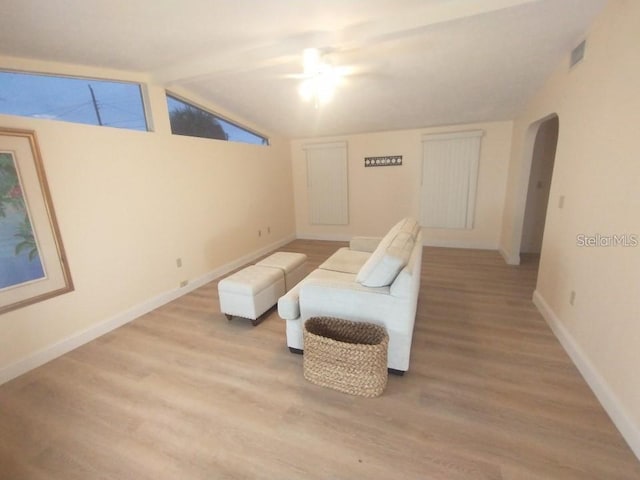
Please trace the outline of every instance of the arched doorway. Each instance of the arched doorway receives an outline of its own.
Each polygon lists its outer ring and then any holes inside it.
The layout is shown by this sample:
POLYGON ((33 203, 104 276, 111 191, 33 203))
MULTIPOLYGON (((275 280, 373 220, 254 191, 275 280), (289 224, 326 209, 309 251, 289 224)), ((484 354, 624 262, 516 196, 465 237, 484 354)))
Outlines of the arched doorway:
POLYGON ((541 251, 552 177, 559 130, 559 120, 556 114, 540 123, 538 128, 533 146, 526 201, 520 244, 520 253, 539 255, 541 251))
MULTIPOLYGON (((536 175, 540 171, 545 171, 552 174, 553 169, 552 165, 547 168, 540 168, 544 158, 547 162, 551 156, 555 161, 555 148, 558 140, 559 130, 559 117, 555 113, 546 116, 530 124, 523 139, 522 160, 522 166, 514 199, 515 204, 512 211, 511 235, 505 248, 502 252, 508 264, 517 265, 521 263, 521 248, 523 244, 523 232, 530 189, 532 197, 537 197, 533 191, 541 189, 541 194, 546 192, 546 196, 540 195, 535 200, 536 208, 530 207, 528 212, 536 211, 536 219, 539 212, 542 219, 546 218, 546 206, 548 202, 550 181, 539 180, 536 175), (546 124, 542 135, 538 136, 542 124, 546 124), (538 207, 544 203, 544 209, 538 207), (542 181, 538 189, 538 181, 542 181), (540 211, 545 210, 543 215, 540 211), (553 143, 553 148, 549 145, 553 143)), ((528 229, 536 222, 530 217, 526 224, 528 229)), ((540 239, 544 229, 543 225, 539 231, 540 239)), ((528 236, 526 249, 530 249, 528 236)))

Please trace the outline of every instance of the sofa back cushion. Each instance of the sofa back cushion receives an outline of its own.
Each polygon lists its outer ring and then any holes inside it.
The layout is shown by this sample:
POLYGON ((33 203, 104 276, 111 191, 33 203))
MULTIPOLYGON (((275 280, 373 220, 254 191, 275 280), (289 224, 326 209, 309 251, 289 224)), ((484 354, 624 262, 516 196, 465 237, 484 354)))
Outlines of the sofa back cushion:
POLYGON ((422 235, 420 232, 417 237, 407 265, 400 271, 396 278, 390 286, 390 295, 403 298, 417 298, 420 284, 421 261, 423 252, 422 245, 422 235), (416 248, 416 245, 420 245, 420 248, 416 248))
POLYGON ((402 225, 397 229, 394 227, 381 241, 376 249, 358 272, 356 279, 360 284, 369 287, 384 287, 392 284, 398 274, 407 263, 409 259, 414 245, 415 239, 411 231, 403 230, 402 225))
POLYGON ((410 233, 415 242, 415 240, 418 234, 421 230, 421 228, 417 221, 418 220, 408 217, 401 221, 400 231, 410 233))
POLYGON ((387 239, 390 241, 396 234, 400 232, 404 232, 408 233, 415 239, 417 235, 420 230, 420 227, 418 223, 415 219, 410 217, 406 217, 401 220, 390 229, 383 239, 387 239))

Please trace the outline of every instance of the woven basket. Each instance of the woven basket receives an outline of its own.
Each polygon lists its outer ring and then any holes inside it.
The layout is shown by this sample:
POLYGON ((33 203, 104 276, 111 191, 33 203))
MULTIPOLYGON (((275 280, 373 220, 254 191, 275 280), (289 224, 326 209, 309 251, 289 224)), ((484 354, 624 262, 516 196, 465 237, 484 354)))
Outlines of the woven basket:
POLYGON ((368 397, 380 396, 386 386, 388 377, 387 364, 388 335, 383 326, 328 317, 312 317, 305 322, 303 334, 304 342, 304 377, 312 383, 350 394, 368 397))

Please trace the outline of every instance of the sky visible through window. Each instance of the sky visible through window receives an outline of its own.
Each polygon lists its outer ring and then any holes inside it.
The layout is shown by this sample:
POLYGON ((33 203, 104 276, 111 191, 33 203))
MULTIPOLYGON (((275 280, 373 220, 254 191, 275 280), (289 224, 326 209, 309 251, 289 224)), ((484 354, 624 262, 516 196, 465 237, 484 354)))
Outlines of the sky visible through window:
POLYGON ((101 125, 119 128, 147 131, 147 126, 140 86, 134 83, 110 81, 91 79, 0 71, 0 113, 96 125, 101 125))
MULTIPOLYGON (((167 95, 167 101, 170 117, 172 113, 188 107, 192 109, 199 110, 213 118, 219 123, 227 137, 228 141, 240 142, 245 143, 261 145, 267 145, 268 143, 266 138, 245 129, 239 126, 225 120, 213 114, 195 106, 189 103, 176 98, 170 95, 167 95)), ((201 135, 193 135, 197 137, 201 135)))
MULTIPOLYGON (((135 83, 85 78, 5 71, 0 71, 0 113, 37 118, 144 131, 148 130, 140 85, 135 83)), ((258 145, 268 145, 268 139, 253 132, 179 99, 167 95, 169 114, 187 106, 215 119, 221 127, 227 140, 258 145)))

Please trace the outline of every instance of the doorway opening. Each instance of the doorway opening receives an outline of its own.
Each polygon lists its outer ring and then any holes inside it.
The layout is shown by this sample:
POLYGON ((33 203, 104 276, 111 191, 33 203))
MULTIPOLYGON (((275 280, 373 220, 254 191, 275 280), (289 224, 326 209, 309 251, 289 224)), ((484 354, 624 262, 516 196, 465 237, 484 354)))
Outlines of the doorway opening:
POLYGON ((540 123, 534 140, 525 209, 524 213, 520 246, 521 262, 538 264, 543 240, 546 217, 549 198, 559 130, 559 120, 557 115, 553 115, 540 123))

